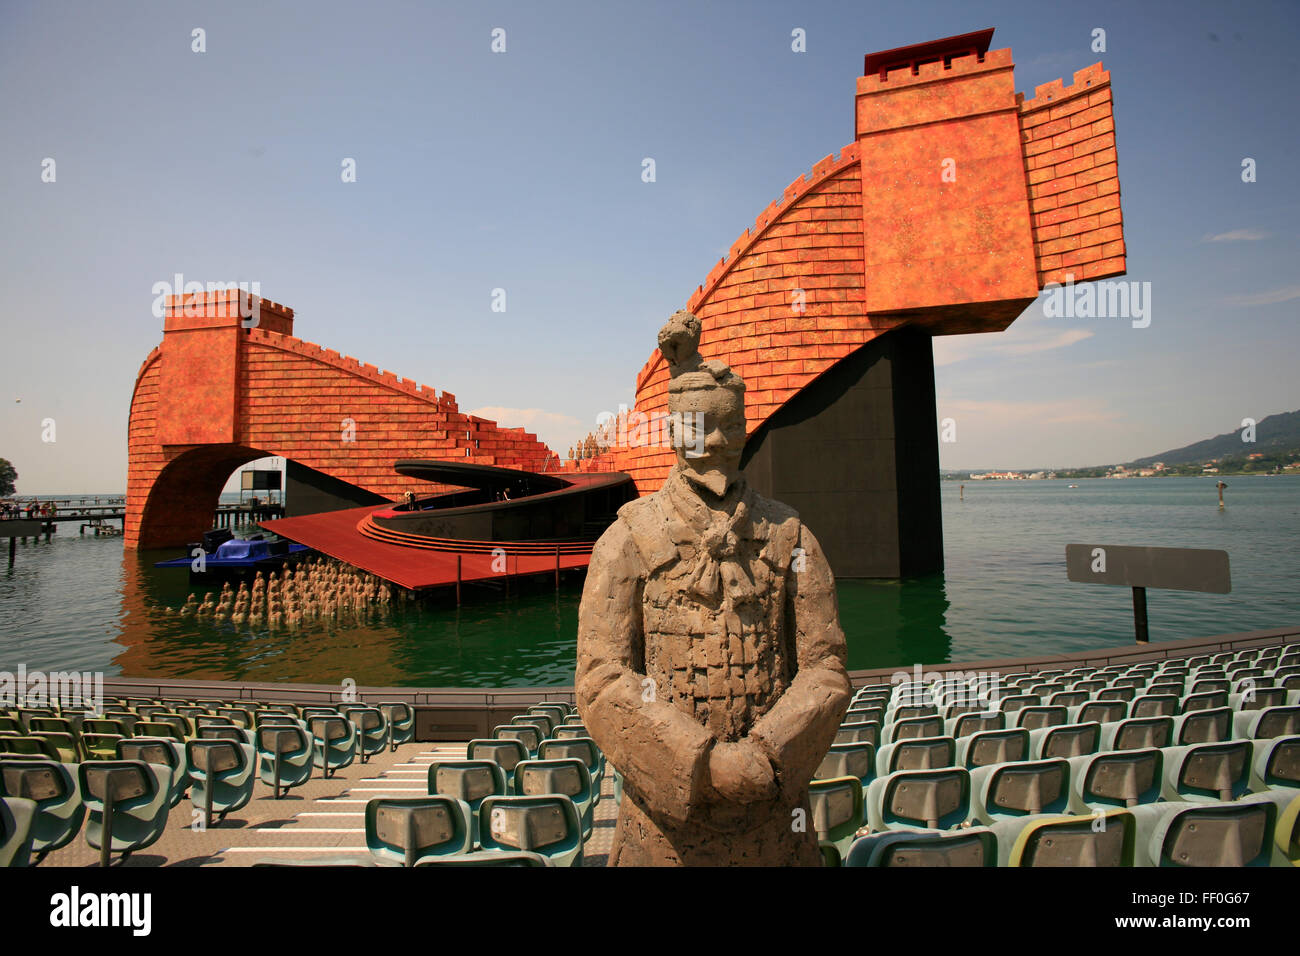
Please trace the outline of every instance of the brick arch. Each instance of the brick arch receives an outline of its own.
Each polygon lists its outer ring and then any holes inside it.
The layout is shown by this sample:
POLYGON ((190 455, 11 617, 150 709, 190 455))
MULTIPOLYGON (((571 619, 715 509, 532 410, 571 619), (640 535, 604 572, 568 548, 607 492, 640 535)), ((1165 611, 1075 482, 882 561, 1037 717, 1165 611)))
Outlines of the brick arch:
POLYGON ((407 489, 429 492, 430 484, 396 474, 392 465, 399 458, 433 458, 538 470, 548 467, 554 454, 532 434, 459 411, 454 397, 293 336, 293 310, 262 299, 258 327, 242 328, 234 295, 220 291, 167 299, 163 343, 148 355, 138 374, 130 411, 125 541, 130 548, 171 547, 195 540, 209 526, 219 490, 234 469, 260 456, 280 456, 381 498, 398 499, 407 489))

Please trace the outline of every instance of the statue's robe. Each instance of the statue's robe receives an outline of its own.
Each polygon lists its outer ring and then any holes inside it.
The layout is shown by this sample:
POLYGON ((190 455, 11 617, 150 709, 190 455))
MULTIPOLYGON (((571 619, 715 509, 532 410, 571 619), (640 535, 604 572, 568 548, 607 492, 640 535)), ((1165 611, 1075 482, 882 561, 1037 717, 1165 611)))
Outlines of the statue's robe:
POLYGON ((757 495, 741 477, 711 505, 677 467, 658 493, 626 504, 595 546, 580 608, 576 693, 578 708, 593 738, 624 778, 624 793, 610 858, 611 865, 818 865, 820 857, 808 805, 807 784, 833 739, 850 699, 845 642, 838 621, 833 577, 817 541, 789 507, 757 495), (724 800, 709 786, 709 755, 715 743, 744 741, 754 743, 774 768, 777 796, 748 805, 724 800))

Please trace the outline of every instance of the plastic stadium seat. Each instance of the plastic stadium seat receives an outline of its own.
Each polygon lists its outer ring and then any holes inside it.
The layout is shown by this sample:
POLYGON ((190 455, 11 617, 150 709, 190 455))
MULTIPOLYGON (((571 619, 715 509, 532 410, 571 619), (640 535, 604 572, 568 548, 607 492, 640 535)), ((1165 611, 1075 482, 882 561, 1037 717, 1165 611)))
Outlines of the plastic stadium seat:
POLYGON ((1203 802, 1218 802, 1235 800, 1249 791, 1253 752, 1253 746, 1250 740, 1234 740, 1220 743, 1207 743, 1167 748, 1164 752, 1164 769, 1163 798, 1170 801, 1203 802))
POLYGON ((56 758, 61 762, 74 764, 80 762, 83 756, 82 749, 77 737, 70 733, 64 732, 32 730, 29 735, 44 739, 56 754, 56 758))
POLYGON ((564 739, 589 738, 589 733, 585 725, 578 723, 564 723, 554 729, 552 739, 564 739))
POLYGON ((462 866, 471 867, 546 867, 551 865, 548 859, 540 854, 522 851, 508 852, 504 851, 488 850, 438 857, 430 857, 416 863, 415 866, 454 867, 462 866))
POLYGON ((322 770, 323 776, 327 779, 339 770, 352 764, 358 753, 358 734, 354 723, 336 713, 332 716, 314 715, 307 717, 307 723, 315 744, 313 763, 322 770))
POLYGON ((53 742, 40 735, 20 736, 0 735, 0 755, 11 754, 18 756, 37 757, 43 757, 61 763, 59 751, 53 742))
POLYGON ((1235 692, 1229 695, 1229 706, 1235 711, 1240 712, 1287 705, 1293 692, 1289 692, 1283 688, 1263 686, 1252 686, 1235 692))
POLYGON ((11 732, 17 735, 24 735, 25 729, 20 719, 16 716, 0 715, 0 732, 11 732))
POLYGON ((315 746, 311 735, 299 722, 292 726, 276 725, 262 726, 257 730, 256 745, 259 761, 259 776, 264 783, 273 788, 274 799, 278 799, 291 788, 304 784, 310 779, 313 767, 315 746))
POLYGON ((1295 867, 1300 866, 1300 791, 1292 790, 1275 790, 1260 795, 1260 799, 1269 799, 1277 805, 1277 817, 1274 830, 1274 842, 1272 866, 1288 866, 1295 867))
POLYGON ((36 811, 31 834, 31 850, 37 854, 37 864, 50 852, 68 844, 80 830, 85 816, 85 810, 76 778, 76 767, 47 760, 6 759, 0 760, 0 797, 19 798, 33 801, 36 811))
POLYGON ((152 845, 164 833, 169 809, 170 771, 168 767, 139 760, 85 762, 78 769, 79 786, 88 814, 85 829, 86 842, 93 848, 100 850, 100 866, 108 866, 113 852, 120 852, 124 861, 132 852, 152 845))
POLYGON ((1097 691, 1096 699, 1104 701, 1121 701, 1127 703, 1135 699, 1139 694, 1139 689, 1129 686, 1110 686, 1101 690, 1097 691))
POLYGON ((81 741, 86 760, 101 760, 116 759, 117 743, 127 737, 118 734, 89 732, 82 734, 81 741))
POLYGON ((944 719, 936 715, 901 719, 892 723, 888 723, 884 726, 882 740, 885 744, 907 739, 941 736, 944 730, 944 719))
POLYGON ((389 723, 383 711, 376 707, 353 707, 348 709, 347 718, 356 726, 358 752, 363 763, 367 762, 370 756, 383 752, 389 745, 389 723))
POLYGON ((484 850, 525 851, 537 853, 547 858, 555 866, 581 866, 583 861, 582 827, 578 811, 572 800, 560 793, 540 796, 493 796, 484 799, 479 808, 481 844, 484 850))
POLYGON ((489 760, 500 766, 505 773, 508 788, 513 789, 514 773, 517 764, 530 756, 526 745, 519 739, 476 739, 468 742, 466 759, 471 761, 478 760, 489 760))
POLYGON ((844 717, 842 723, 876 722, 884 725, 886 711, 884 708, 873 706, 854 706, 849 708, 844 717))
POLYGON ((35 802, 27 799, 6 797, 0 799, 0 868, 11 867, 24 867, 28 866, 32 840, 32 832, 37 810, 35 802))
POLYGON ((231 707, 232 708, 219 708, 215 710, 214 716, 227 718, 237 725, 246 729, 252 729, 254 724, 253 716, 247 709, 231 707))
POLYGON ((1151 717, 1149 718, 1132 718, 1102 725, 1102 750, 1123 750, 1157 748, 1169 747, 1172 742, 1174 717, 1151 717))
POLYGON ((1071 708, 1070 723, 1084 723, 1095 722, 1100 723, 1113 722, 1125 719, 1130 716, 1129 710, 1131 706, 1125 701, 1116 701, 1090 700, 1075 708, 1071 708))
POLYGON ((1160 716, 1173 717, 1178 715, 1181 711, 1181 691, 1177 695, 1170 693, 1147 693, 1135 698, 1129 706, 1130 716, 1135 718, 1156 717, 1160 716))
POLYGON ((991 824, 1003 819, 1032 815, 1065 813, 1070 803, 1070 764, 1064 759, 1000 763, 970 770, 972 794, 972 816, 984 824, 991 824))
POLYGON ((415 719, 413 710, 410 705, 404 702, 380 702, 377 706, 383 712, 388 723, 391 748, 395 751, 399 745, 413 740, 415 719))
POLYGON ((136 760, 167 767, 169 775, 168 807, 175 807, 190 787, 190 779, 184 750, 181 744, 169 738, 136 737, 118 741, 116 756, 118 760, 136 760))
POLYGON ((1233 719, 1237 736, 1252 739, 1268 739, 1300 734, 1300 706, 1275 706, 1239 713, 1233 719))
POLYGON ((528 752, 529 757, 535 755, 542 739, 545 739, 539 727, 534 724, 511 724, 494 726, 492 733, 495 739, 515 740, 521 743, 528 752))
POLYGON ((539 796, 551 794, 562 794, 570 798, 577 809, 581 823, 584 843, 592 833, 595 792, 591 776, 587 766, 582 759, 577 758, 523 760, 515 767, 515 793, 525 796, 539 796))
POLYGON ((1075 681, 1070 688, 1075 691, 1084 691, 1093 694, 1102 690, 1108 686, 1106 680, 1094 679, 1086 679, 1088 680, 1075 681))
POLYGON ((876 748, 871 743, 851 743, 847 744, 832 744, 814 774, 814 779, 829 779, 845 776, 853 776, 859 779, 864 789, 876 775, 876 748))
POLYGON ((512 717, 510 721, 510 725, 523 726, 535 726, 539 733, 539 740, 549 738, 555 725, 549 716, 545 714, 526 714, 512 717))
POLYGON ((471 852, 472 844, 470 807, 462 801, 442 794, 412 797, 382 797, 369 800, 365 812, 366 845, 378 863, 411 867, 429 859, 471 852))
POLYGON ((1091 692, 1084 690, 1068 690, 1052 694, 1048 700, 1049 704, 1055 706, 1078 707, 1092 700, 1091 692))
POLYGON ((223 740, 193 740, 186 743, 186 754, 192 782, 191 798, 195 807, 203 810, 205 827, 211 826, 213 811, 217 812, 219 819, 224 820, 227 813, 245 807, 252 798, 256 757, 254 749, 250 744, 223 740))
POLYGON ((1151 748, 1093 754, 1069 759, 1071 770, 1071 810, 1083 814, 1114 808, 1124 808, 1159 801, 1162 791, 1164 751, 1151 748))
POLYGON ((991 828, 998 840, 999 865, 1009 867, 1129 867, 1135 865, 1138 828, 1132 811, 1111 810, 1099 815, 1077 816, 1038 815, 1000 821, 991 828))
POLYGON ((1174 726, 1171 746, 1180 746, 1198 743, 1212 743, 1230 739, 1233 735, 1233 714, 1231 710, 1225 707, 1187 712, 1173 719, 1174 726))
POLYGON ((1300 735, 1255 741, 1252 765, 1252 791, 1259 792, 1276 788, 1287 788, 1300 790, 1300 735))
POLYGON ((1197 695, 1202 693, 1217 692, 1231 692, 1232 687, 1232 683, 1226 676, 1225 678, 1203 679, 1196 679, 1190 689, 1190 694, 1197 695))
POLYGON ((973 734, 985 731, 1006 729, 1008 716, 1000 711, 986 711, 982 710, 948 718, 945 722, 944 729, 946 734, 955 738, 967 737, 973 734))
POLYGON ((569 717, 570 713, 568 705, 561 703, 555 703, 541 702, 528 708, 527 714, 541 714, 547 716, 551 719, 553 729, 562 723, 569 717))
POLYGON ((993 867, 997 865, 997 840, 990 828, 972 827, 946 833, 922 831, 892 831, 861 837, 854 841, 843 864, 851 867, 993 867))
POLYGON ((1278 815, 1278 805, 1266 797, 1248 796, 1233 802, 1219 803, 1166 802, 1136 807, 1131 810, 1138 820, 1137 866, 1179 866, 1215 867, 1270 866, 1273 859, 1275 826, 1278 815))
POLYGON ((1229 702, 1228 691, 1207 691, 1199 693, 1189 693, 1183 697, 1181 709, 1183 714, 1198 710, 1215 709, 1227 707, 1229 702))
POLYGON ((1032 731, 1046 727, 1062 725, 1070 722, 1070 716, 1067 708, 1063 706, 1039 705, 1031 705, 1019 709, 1014 712, 1014 726, 1023 728, 1032 731))
POLYGON ((595 791, 595 804, 600 802, 600 786, 604 776, 604 757, 593 738, 586 738, 553 739, 543 740, 539 746, 538 758, 543 760, 558 759, 580 759, 588 769, 595 791))
POLYGON ((1003 730, 983 731, 959 739, 956 763, 968 769, 1000 763, 1027 759, 1030 755, 1030 732, 1021 727, 1003 730))
POLYGON ((888 724, 919 717, 931 717, 938 716, 939 711, 936 705, 930 704, 906 704, 887 709, 885 713, 885 723, 888 724))
POLYGON ((954 766, 956 761, 957 746, 954 738, 945 736, 906 739, 883 745, 878 751, 876 761, 876 775, 883 776, 898 770, 929 769, 954 766))
POLYGON ((176 726, 170 722, 149 720, 142 720, 136 723, 134 730, 136 736, 151 738, 165 738, 175 740, 178 744, 184 742, 184 734, 177 731, 176 726))
POLYGON ((209 724, 198 728, 196 739, 209 740, 230 740, 236 742, 254 744, 254 732, 234 725, 215 725, 209 724))
POLYGON ((809 801, 811 812, 811 823, 821 845, 829 844, 834 850, 834 858, 841 859, 847 854, 859 828, 863 825, 865 819, 863 790, 861 782, 857 776, 845 776, 821 780, 813 780, 809 785, 809 801))
POLYGON ((1030 734, 1030 757, 1034 759, 1069 758, 1096 753, 1100 747, 1101 733, 1101 723, 1094 722, 1075 723, 1033 730, 1030 734))
POLYGON ((490 760, 436 761, 428 766, 428 793, 457 798, 467 805, 471 813, 471 841, 476 845, 480 843, 478 809, 483 799, 496 795, 508 795, 507 775, 500 765, 490 760))
POLYGON ((841 724, 833 740, 834 744, 864 742, 879 745, 882 735, 881 724, 874 722, 854 722, 841 724))
POLYGON ((342 716, 337 707, 324 705, 306 705, 301 708, 301 719, 306 723, 312 716, 342 716))
POLYGON ((917 829, 949 829, 970 818, 971 774, 963 768, 946 768, 937 770, 899 771, 872 781, 867 790, 866 803, 868 822, 872 831, 879 831, 906 828, 917 829))

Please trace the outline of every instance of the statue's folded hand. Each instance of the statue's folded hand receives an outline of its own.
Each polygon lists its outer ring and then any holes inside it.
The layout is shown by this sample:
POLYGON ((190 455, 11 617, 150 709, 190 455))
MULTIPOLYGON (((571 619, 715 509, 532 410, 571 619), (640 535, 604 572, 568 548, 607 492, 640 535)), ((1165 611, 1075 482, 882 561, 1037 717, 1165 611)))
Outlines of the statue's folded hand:
POLYGON ((758 746, 746 740, 733 743, 717 743, 710 753, 708 766, 710 785, 721 799, 747 804, 774 799, 778 793, 772 764, 758 746))

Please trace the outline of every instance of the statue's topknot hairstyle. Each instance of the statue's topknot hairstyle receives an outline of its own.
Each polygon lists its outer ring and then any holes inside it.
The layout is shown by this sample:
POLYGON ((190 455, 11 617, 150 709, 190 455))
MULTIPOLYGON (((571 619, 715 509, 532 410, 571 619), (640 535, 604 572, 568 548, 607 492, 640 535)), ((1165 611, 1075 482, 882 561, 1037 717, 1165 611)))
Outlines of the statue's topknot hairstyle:
POLYGON ((658 333, 659 348, 668 363, 670 376, 669 389, 670 394, 705 388, 725 387, 743 395, 745 384, 742 378, 731 371, 727 365, 719 360, 702 360, 698 350, 702 327, 699 318, 687 311, 681 310, 674 314, 658 333))

